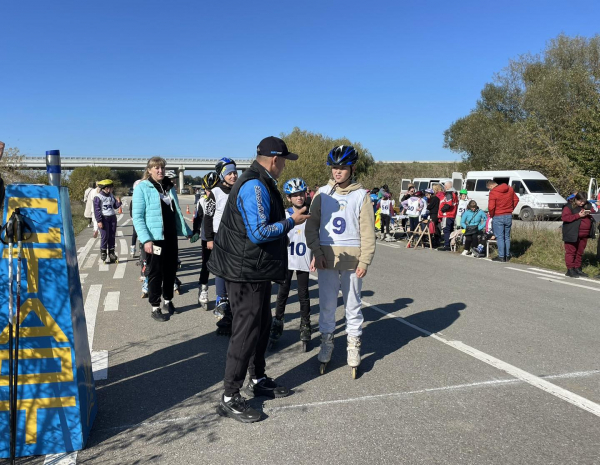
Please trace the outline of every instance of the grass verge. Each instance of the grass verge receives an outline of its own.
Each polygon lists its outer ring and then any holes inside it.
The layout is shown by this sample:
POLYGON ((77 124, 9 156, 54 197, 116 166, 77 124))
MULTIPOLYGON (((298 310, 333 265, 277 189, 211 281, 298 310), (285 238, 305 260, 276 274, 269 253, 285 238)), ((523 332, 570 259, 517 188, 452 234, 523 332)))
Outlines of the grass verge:
POLYGON ((71 208, 72 218, 75 237, 83 230, 88 226, 89 220, 84 217, 85 205, 82 201, 71 201, 71 208))

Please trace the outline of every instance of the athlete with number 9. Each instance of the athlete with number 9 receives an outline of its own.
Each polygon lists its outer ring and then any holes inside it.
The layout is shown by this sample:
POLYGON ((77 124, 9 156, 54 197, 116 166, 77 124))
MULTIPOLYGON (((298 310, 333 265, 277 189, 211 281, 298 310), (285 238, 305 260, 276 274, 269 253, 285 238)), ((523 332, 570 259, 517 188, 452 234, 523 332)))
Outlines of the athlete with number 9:
MULTIPOLYGON (((295 270, 298 284, 298 295, 301 316, 300 331, 301 351, 305 352, 311 339, 309 284, 309 276, 310 270, 314 265, 311 251, 307 248, 305 234, 305 223, 297 225, 288 232, 288 269, 284 283, 280 285, 277 297, 276 312, 273 318, 270 335, 270 349, 274 346, 281 336, 284 328, 284 315, 291 284, 292 277, 295 270)), ((294 213, 303 209, 306 205, 308 186, 302 178, 294 178, 287 181, 282 188, 292 206, 286 210, 286 218, 290 218, 294 213)))
POLYGON ((357 368, 360 363, 360 351, 363 321, 361 295, 362 279, 366 274, 375 252, 374 214, 370 198, 363 186, 353 180, 358 156, 354 147, 342 145, 332 149, 327 158, 327 164, 331 169, 332 178, 327 185, 320 188, 313 199, 305 231, 308 245, 314 256, 314 267, 318 270, 321 346, 318 359, 321 363, 320 370, 322 375, 333 353, 333 335, 336 325, 335 314, 337 307, 338 294, 341 288, 345 307, 347 340, 347 354, 348 364, 352 369, 353 379, 357 374, 357 368))

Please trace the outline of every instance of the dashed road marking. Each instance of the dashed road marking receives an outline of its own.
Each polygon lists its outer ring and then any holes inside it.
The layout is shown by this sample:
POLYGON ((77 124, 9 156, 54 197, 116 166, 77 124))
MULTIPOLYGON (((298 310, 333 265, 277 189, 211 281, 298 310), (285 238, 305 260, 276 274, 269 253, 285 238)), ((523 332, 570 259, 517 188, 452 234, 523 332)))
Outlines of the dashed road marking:
POLYGON ((90 350, 92 350, 96 318, 102 287, 103 285, 95 284, 90 286, 84 306, 84 310, 87 324, 88 342, 90 350))
POLYGON ((102 380, 106 380, 108 377, 108 350, 102 350, 100 351, 92 351, 91 355, 92 361, 92 366, 93 376, 95 381, 102 380))
POLYGON ((124 222, 123 223, 121 226, 125 226, 127 225, 131 222, 131 218, 128 219, 124 222))
POLYGON ((93 267, 94 264, 98 258, 98 254, 90 254, 88 258, 83 266, 84 269, 88 269, 93 267))
POLYGON ((119 262, 116 267, 113 277, 113 279, 123 279, 126 270, 127 260, 127 243, 125 239, 120 239, 121 252, 119 262))
POLYGON ((76 465, 76 461, 78 452, 74 450, 74 452, 58 454, 47 455, 45 458, 44 465, 76 465))
MULTIPOLYGON (((505 267, 506 269, 511 270, 517 271, 525 273, 533 274, 539 276, 550 277, 546 274, 541 272, 525 270, 517 268, 509 267, 505 267)), ((561 280, 566 279, 563 277, 557 277, 555 278, 561 280)))
MULTIPOLYGON (((552 395, 573 405, 600 417, 600 405, 574 393, 551 383, 543 379, 465 344, 460 341, 453 341, 415 325, 400 317, 395 316, 375 305, 371 305, 363 300, 363 305, 371 308, 384 315, 394 319, 407 326, 419 332, 440 342, 475 358, 506 373, 552 395)), ((540 276, 539 279, 545 279, 540 276)), ((595 290, 599 289, 591 288, 595 290)))
POLYGON ((87 255, 94 245, 94 242, 97 240, 94 238, 90 238, 87 243, 78 255, 77 260, 78 258, 78 267, 81 268, 85 259, 87 255))
POLYGON ((119 308, 120 291, 113 291, 107 293, 104 301, 104 311, 117 311, 119 308))
POLYGON ((80 283, 83 284, 85 283, 85 279, 87 278, 88 274, 86 273, 84 274, 80 274, 80 283))
POLYGON ((123 232, 120 230, 119 229, 116 233, 116 237, 123 237, 123 232))

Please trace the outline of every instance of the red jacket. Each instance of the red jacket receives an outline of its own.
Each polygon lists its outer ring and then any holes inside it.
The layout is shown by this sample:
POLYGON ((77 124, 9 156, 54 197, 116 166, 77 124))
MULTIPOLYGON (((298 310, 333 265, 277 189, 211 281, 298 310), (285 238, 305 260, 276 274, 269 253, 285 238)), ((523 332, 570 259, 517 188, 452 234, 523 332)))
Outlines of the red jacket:
POLYGON ((519 199, 512 188, 506 184, 501 184, 490 190, 488 206, 489 214, 492 218, 496 216, 512 214, 518 203, 519 199))
POLYGON ((452 192, 445 193, 444 198, 440 202, 438 214, 438 218, 440 221, 444 218, 456 218, 457 213, 458 199, 456 192, 452 192), (451 194, 450 197, 446 194, 451 194))

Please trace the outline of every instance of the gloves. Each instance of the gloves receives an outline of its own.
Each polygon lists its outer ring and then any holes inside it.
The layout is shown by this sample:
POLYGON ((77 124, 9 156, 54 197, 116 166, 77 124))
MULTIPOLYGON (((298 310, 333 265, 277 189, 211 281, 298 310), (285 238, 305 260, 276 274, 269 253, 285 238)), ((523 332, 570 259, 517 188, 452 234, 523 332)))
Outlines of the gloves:
POLYGON ((200 235, 199 233, 195 233, 191 236, 190 241, 192 243, 193 243, 197 242, 200 237, 200 235))

